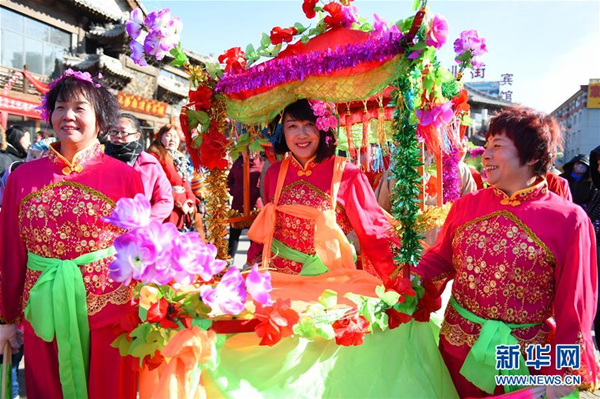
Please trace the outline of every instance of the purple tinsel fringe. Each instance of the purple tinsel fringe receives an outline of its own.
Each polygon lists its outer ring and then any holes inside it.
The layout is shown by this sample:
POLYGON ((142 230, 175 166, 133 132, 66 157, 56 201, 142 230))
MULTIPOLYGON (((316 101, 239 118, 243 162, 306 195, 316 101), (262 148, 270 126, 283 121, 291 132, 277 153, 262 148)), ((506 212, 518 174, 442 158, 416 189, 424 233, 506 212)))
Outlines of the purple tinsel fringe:
POLYGON ((324 76, 340 70, 351 68, 363 63, 375 61, 380 62, 389 60, 402 52, 398 36, 392 35, 391 36, 371 39, 365 43, 340 46, 333 50, 329 49, 323 51, 280 58, 276 58, 236 74, 228 73, 216 84, 215 92, 227 94, 232 94, 264 88, 270 88, 281 84, 304 79, 311 76, 324 76))
POLYGON ((458 167, 461 157, 460 152, 452 145, 449 153, 443 153, 442 157, 443 171, 443 203, 453 202, 460 198, 461 188, 461 184, 459 166, 458 167))

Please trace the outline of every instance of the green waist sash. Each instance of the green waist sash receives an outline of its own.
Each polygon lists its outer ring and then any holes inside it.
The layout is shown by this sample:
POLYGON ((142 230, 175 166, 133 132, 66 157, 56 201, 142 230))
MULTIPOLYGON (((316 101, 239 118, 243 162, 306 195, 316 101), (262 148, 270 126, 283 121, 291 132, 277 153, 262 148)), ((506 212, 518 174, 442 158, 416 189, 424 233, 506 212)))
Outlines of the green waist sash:
MULTIPOLYGON (((282 258, 301 263, 304 264, 299 274, 305 276, 315 276, 323 274, 329 271, 329 269, 320 259, 317 254, 311 255, 306 254, 300 251, 295 250, 286 245, 274 238, 273 238, 271 246, 273 253, 282 258)), ((354 260, 358 259, 354 250, 354 260)))
MULTIPOLYGON (((489 394, 493 394, 496 387, 495 376, 499 374, 508 375, 529 375, 529 371, 522 355, 519 350, 519 368, 515 370, 496 370, 496 346, 501 345, 519 345, 518 341, 511 333, 513 329, 527 328, 542 324, 543 323, 529 323, 521 324, 505 323, 501 321, 484 319, 476 315, 458 304, 458 302, 452 296, 449 301, 456 311, 464 318, 472 322, 482 326, 479 336, 466 358, 460 372, 464 377, 476 386, 489 394)), ((516 386, 505 386, 505 392, 512 392, 520 388, 516 386)))
POLYGON ((63 260, 52 258, 45 258, 29 252, 27 265, 29 269, 42 272, 38 280, 31 290, 25 312, 25 318, 30 323, 38 337, 47 342, 52 342, 56 336, 58 350, 59 374, 64 398, 87 398, 87 379, 89 368, 90 338, 90 332, 87 309, 86 290, 79 266, 84 265, 97 261, 115 254, 115 248, 111 247, 83 255, 71 260, 63 260))

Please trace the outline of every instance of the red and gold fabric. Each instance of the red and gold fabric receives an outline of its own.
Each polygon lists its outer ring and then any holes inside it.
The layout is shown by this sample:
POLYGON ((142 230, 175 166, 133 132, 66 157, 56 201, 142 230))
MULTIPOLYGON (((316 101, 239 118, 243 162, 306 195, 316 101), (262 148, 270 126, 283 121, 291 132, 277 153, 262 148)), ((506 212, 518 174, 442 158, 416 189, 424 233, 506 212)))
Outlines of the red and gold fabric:
MULTIPOLYGON (((366 176, 355 166, 346 161, 341 172, 339 188, 335 205, 336 222, 345 235, 353 230, 359 239, 362 256, 369 259, 363 264, 372 266, 367 271, 384 279, 390 276, 395 270, 391 245, 398 245, 398 239, 376 201, 366 176)), ((292 155, 286 162, 290 165, 280 181, 279 177, 283 162, 275 163, 267 172, 264 183, 266 201, 274 201, 279 179, 281 187, 281 193, 277 203, 278 208, 299 205, 321 211, 328 211, 332 209, 332 183, 336 158, 332 157, 320 163, 311 160, 303 168, 292 155)), ((274 238, 293 249, 311 255, 315 254, 320 243, 315 242, 315 220, 278 210, 275 220, 274 238)), ((278 257, 270 257, 270 267, 287 274, 299 274, 303 264, 278 257)), ((249 253, 249 259, 253 261, 262 248, 254 243, 249 253)))
MULTIPOLYGON (((132 197, 144 191, 140 176, 133 168, 104 154, 102 146, 98 142, 76 154, 71 163, 59 154, 60 143, 53 144, 48 157, 21 165, 13 174, 7 185, 0 218, 0 316, 2 321, 10 323, 19 321, 28 299, 30 291, 42 273, 27 268, 27 252, 46 258, 65 260, 77 258, 82 255, 111 247, 115 239, 125 231, 104 222, 102 218, 109 216, 116 205, 116 201, 123 197, 132 197)), ((114 258, 108 257, 79 267, 87 294, 87 308, 92 340, 91 347, 95 347, 94 336, 103 341, 108 341, 105 330, 110 328, 130 307, 132 288, 112 281, 108 276, 108 267, 114 258)), ((34 349, 33 353, 43 353, 48 362, 40 361, 28 362, 28 391, 42 393, 57 374, 56 346, 53 342, 47 343, 36 337, 26 322, 26 331, 32 332, 27 338, 29 347, 34 349)), ((95 382, 90 380, 88 384, 91 396, 95 382)), ((97 369, 93 355, 90 370, 97 369)), ((121 361, 118 356, 101 357, 121 361)), ((114 350, 108 346, 101 348, 105 352, 114 350)), ((115 363, 114 370, 120 370, 115 363)), ((56 382, 60 393, 60 383, 56 382)))
MULTIPOLYGON (((545 374, 562 374, 571 372, 581 374, 583 384, 591 388, 596 383, 598 372, 590 333, 597 303, 597 270, 593 231, 585 213, 571 203, 550 193, 545 180, 510 197, 495 187, 481 190, 464 197, 455 202, 435 245, 428 250, 415 270, 425 281, 434 280, 440 288, 453 277, 452 295, 460 306, 485 320, 498 320, 508 324, 540 323, 536 326, 516 329, 512 332, 524 351, 528 344, 552 344, 552 365, 540 371, 545 374), (557 344, 582 344, 582 369, 568 371, 555 369, 555 348, 557 344)), ((481 326, 462 317, 453 306, 448 306, 440 336, 440 348, 461 396, 480 396, 486 394, 461 376, 460 370, 467 355, 479 336, 481 326)), ((531 374, 540 374, 534 369, 530 369, 531 374)), ((502 393, 502 388, 498 388, 496 393, 502 393)))

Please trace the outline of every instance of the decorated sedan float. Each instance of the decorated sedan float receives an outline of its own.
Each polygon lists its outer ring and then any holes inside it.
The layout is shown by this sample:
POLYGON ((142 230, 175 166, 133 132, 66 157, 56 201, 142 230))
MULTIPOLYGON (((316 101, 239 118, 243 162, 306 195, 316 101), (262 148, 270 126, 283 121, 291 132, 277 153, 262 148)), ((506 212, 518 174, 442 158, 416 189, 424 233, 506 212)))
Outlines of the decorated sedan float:
POLYGON ((476 31, 464 31, 454 44, 461 73, 456 77, 440 66, 435 52, 447 42, 447 20, 431 13, 424 2, 415 1, 415 15, 391 24, 375 14, 372 24, 359 16, 350 1, 305 0, 301 8, 313 23, 309 26, 275 27, 255 45, 232 48, 219 57, 220 65, 191 65, 178 42, 183 24, 166 9, 147 14, 135 9, 127 25, 133 61, 144 66, 147 57, 173 57, 173 65, 185 68, 190 78, 189 103, 182 109, 181 124, 194 167, 208 169, 207 244, 194 233, 179 233, 173 225, 149 222, 149 205, 142 196, 121 200, 108 222, 130 231, 116 240, 117 259, 111 266, 111 278, 135 286, 137 309, 120 322, 118 339, 112 344, 124 355, 140 358, 140 397, 415 397, 453 397, 457 395, 436 345, 437 329, 429 314, 439 306, 415 277, 410 278, 410 267, 418 262, 422 248, 420 237, 424 229, 443 220, 442 204, 458 198, 456 171, 464 130, 469 122, 466 92, 461 90, 460 77, 465 68, 481 63, 480 57, 488 50, 476 31), (243 215, 229 212, 226 178, 229 158, 264 149, 274 162, 272 149, 283 137, 278 123, 286 106, 307 98, 320 131, 331 133, 339 149, 355 159, 371 144, 380 170, 389 163, 395 181, 391 222, 395 270, 383 275, 369 270, 369 259, 346 262, 340 227, 335 224, 335 183, 324 211, 313 215, 308 206, 293 209, 277 203, 281 186, 273 202, 258 215, 246 205, 243 215), (281 273, 271 262, 273 253, 279 254, 274 232, 278 217, 287 212, 310 221, 311 257, 296 274, 281 273), (230 222, 252 225, 249 236, 264 247, 255 264, 245 267, 228 263, 226 235, 230 222), (423 207, 423 153, 425 147, 436 158, 438 208, 423 207))

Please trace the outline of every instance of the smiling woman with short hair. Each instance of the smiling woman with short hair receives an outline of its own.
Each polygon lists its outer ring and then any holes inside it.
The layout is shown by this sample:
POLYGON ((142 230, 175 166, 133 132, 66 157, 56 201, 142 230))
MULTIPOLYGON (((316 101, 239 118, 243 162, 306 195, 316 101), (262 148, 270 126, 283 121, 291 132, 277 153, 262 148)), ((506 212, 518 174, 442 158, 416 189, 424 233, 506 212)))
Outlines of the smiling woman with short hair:
POLYGON ((590 221, 581 208, 549 191, 545 177, 556 156, 561 136, 560 127, 553 117, 519 106, 505 109, 491 120, 482 162, 487 180, 491 187, 466 195, 454 203, 435 245, 426 252, 415 271, 427 282, 435 282, 435 287, 444 287, 447 280, 454 279, 452 295, 441 330, 439 347, 461 398, 503 394, 516 387, 495 386, 494 376, 501 371, 477 359, 494 358, 496 345, 520 344, 523 353, 529 344, 551 345, 549 356, 552 366, 528 370, 521 357, 522 368, 514 373, 521 374, 580 375, 583 387, 594 388, 598 377, 591 332, 597 301, 597 272, 594 236, 590 221), (581 351, 581 367, 556 368, 556 345, 577 345, 581 351))

